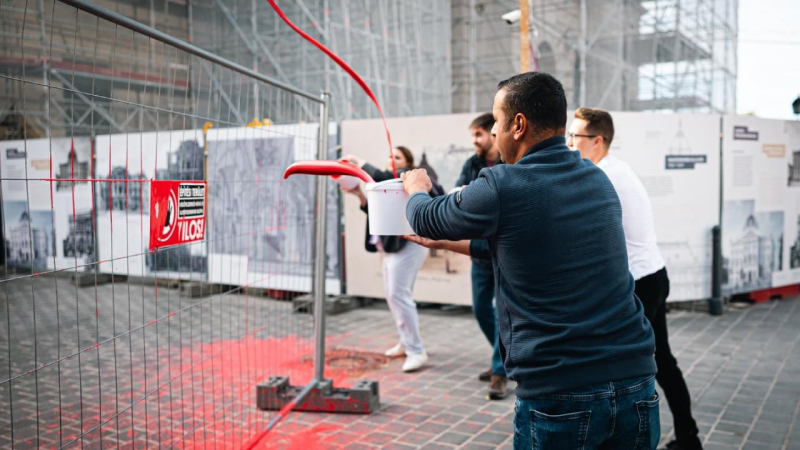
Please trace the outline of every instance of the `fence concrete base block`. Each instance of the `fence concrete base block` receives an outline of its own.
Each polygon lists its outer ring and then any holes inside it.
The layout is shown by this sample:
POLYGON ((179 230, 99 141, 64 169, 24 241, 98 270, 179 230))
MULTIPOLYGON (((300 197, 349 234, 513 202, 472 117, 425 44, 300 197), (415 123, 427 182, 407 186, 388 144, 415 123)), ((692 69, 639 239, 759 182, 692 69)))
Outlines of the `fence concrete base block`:
POLYGON ((248 295, 252 297, 269 297, 269 290, 265 288, 251 287, 247 287, 249 288, 244 288, 239 290, 239 295, 248 295))
MULTIPOLYGON (((326 297, 325 308, 326 315, 336 315, 361 307, 367 306, 372 303, 372 299, 363 298, 344 295, 326 297)), ((293 310, 296 312, 313 314, 314 304, 313 300, 310 295, 302 295, 292 300, 293 304, 293 310)))
MULTIPOLYGON (((379 391, 378 381, 366 380, 360 380, 350 388, 334 388, 332 381, 327 379, 321 382, 293 407, 293 411, 340 413, 368 414, 380 410, 379 391)), ((291 402, 306 386, 291 386, 288 377, 269 377, 268 383, 257 385, 257 407, 262 410, 279 410, 291 402)))
POLYGON ((155 278, 155 282, 159 287, 163 287, 173 289, 178 289, 181 285, 181 279, 159 278, 155 278))
POLYGON ((695 301, 684 301, 668 302, 667 305, 668 310, 676 310, 696 312, 710 312, 709 300, 697 300, 695 301))
POLYGON ((93 286, 97 284, 104 284, 112 281, 111 274, 97 274, 93 272, 78 272, 80 273, 75 273, 70 276, 71 283, 76 286, 80 287, 93 286))
POLYGON ((185 282, 180 285, 180 297, 186 297, 193 298, 207 296, 223 292, 222 285, 212 283, 198 282, 185 282))

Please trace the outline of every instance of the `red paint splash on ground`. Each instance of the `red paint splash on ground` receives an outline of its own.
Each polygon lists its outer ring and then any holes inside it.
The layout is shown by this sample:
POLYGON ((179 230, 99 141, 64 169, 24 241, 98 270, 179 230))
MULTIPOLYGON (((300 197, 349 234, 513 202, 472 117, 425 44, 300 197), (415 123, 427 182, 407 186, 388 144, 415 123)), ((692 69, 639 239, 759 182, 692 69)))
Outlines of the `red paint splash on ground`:
POLYGON ((307 428, 302 428, 294 430, 285 430, 277 429, 267 436, 257 448, 263 450, 307 450, 311 449, 320 450, 324 450, 340 448, 333 443, 329 441, 331 433, 341 430, 341 425, 323 424, 307 428))
MULTIPOLYGON (((276 413, 256 409, 256 386, 272 376, 288 376, 292 385, 306 385, 313 377, 313 341, 292 336, 281 338, 257 338, 249 336, 244 338, 184 347, 183 351, 173 343, 170 351, 164 347, 144 363, 134 359, 133 366, 108 366, 99 377, 84 377, 82 387, 68 381, 62 384, 62 406, 39 414, 40 431, 39 446, 60 446, 71 442, 74 447, 92 446, 131 448, 173 447, 183 449, 209 448, 238 450, 266 426, 276 413)), ((292 421, 290 417, 267 435, 255 449, 319 449, 336 448, 327 438, 339 430, 333 425, 305 425, 292 421)), ((334 379, 334 386, 346 386, 369 371, 380 366, 363 367, 358 364, 343 364, 341 358, 347 352, 330 348, 331 364, 326 364, 326 377, 334 379)))

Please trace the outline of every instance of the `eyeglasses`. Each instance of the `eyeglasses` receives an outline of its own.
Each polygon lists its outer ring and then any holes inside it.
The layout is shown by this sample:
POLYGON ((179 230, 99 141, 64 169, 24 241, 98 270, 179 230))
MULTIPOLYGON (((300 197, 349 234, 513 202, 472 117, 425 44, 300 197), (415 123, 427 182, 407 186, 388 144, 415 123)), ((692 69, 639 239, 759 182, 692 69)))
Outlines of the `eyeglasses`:
POLYGON ((568 132, 567 135, 569 139, 572 139, 576 137, 580 137, 593 138, 601 135, 593 135, 579 134, 575 134, 571 132, 568 132))

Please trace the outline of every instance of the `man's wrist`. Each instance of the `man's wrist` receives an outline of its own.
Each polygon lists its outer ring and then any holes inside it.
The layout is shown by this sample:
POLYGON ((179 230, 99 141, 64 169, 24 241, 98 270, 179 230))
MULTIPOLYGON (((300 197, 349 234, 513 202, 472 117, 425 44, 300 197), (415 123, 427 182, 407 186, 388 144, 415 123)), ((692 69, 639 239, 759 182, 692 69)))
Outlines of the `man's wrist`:
POLYGON ((409 199, 414 196, 418 194, 422 194, 429 195, 428 191, 423 188, 424 189, 418 190, 412 190, 409 194, 409 199))

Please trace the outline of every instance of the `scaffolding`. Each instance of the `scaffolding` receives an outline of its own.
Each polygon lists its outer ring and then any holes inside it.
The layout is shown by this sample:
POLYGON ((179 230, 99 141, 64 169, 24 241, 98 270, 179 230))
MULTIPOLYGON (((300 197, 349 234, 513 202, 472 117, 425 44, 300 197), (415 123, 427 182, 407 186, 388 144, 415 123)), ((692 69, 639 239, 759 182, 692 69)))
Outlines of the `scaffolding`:
MULTIPOLYGON (((368 82, 388 116, 402 116, 450 113, 450 4, 445 1, 405 0, 284 0, 279 4, 290 19, 348 62, 368 82)), ((332 116, 335 120, 378 117, 377 111, 360 89, 339 67, 303 40, 277 18, 264 0, 203 0, 192 3, 192 23, 207 23, 211 26, 193 31, 193 37, 197 45, 244 64, 252 64, 257 71, 267 73, 299 87, 323 85, 333 94, 332 116)))
MULTIPOLYGON (((614 110, 666 112, 731 113, 735 111, 737 15, 739 0, 530 0, 531 44, 539 70, 552 73, 563 82, 571 106, 583 105, 614 110)), ((519 7, 518 0, 454 0, 452 4, 453 28, 453 112, 475 112, 489 109, 498 81, 519 72, 519 25, 506 23, 500 16, 519 7)))
MULTIPOLYGON (((122 67, 101 67, 91 63, 113 53, 122 37, 118 28, 102 24, 89 30, 76 27, 76 19, 48 14, 54 2, 42 0, 5 0, 0 3, 0 121, 4 134, 0 139, 18 138, 23 128, 29 137, 68 130, 83 134, 103 123, 112 132, 119 132, 134 123, 143 131, 162 128, 169 125, 145 110, 134 116, 117 117, 102 98, 114 98, 113 90, 123 90, 135 96, 129 100, 146 103, 164 90, 175 91, 172 97, 186 102, 185 109, 194 112, 208 108, 196 99, 210 99, 213 108, 228 108, 232 121, 242 125, 267 118, 273 123, 281 123, 282 117, 297 117, 292 110, 301 106, 283 98, 263 99, 255 82, 244 90, 210 70, 210 65, 193 66, 190 61, 178 61, 165 68, 156 63, 166 55, 159 55, 151 42, 134 42, 129 63, 122 67), (68 104, 65 96, 51 93, 73 91, 93 92, 97 97, 80 96, 68 104), (245 117, 235 104, 259 105, 254 117, 245 117), (24 94, 18 90, 30 85, 12 80, 36 81, 41 89, 29 88, 24 94)), ((407 0, 282 0, 280 6, 291 20, 349 62, 366 80, 389 116, 443 114, 451 112, 450 39, 450 3, 445 1, 407 0)), ((99 0, 95 3, 299 89, 322 86, 333 95, 332 120, 379 117, 375 108, 343 71, 284 24, 264 0, 99 0)), ((308 121, 316 120, 317 111, 304 111, 308 121)))
MULTIPOLYGON (((72 10, 70 14, 59 14, 62 6, 52 1, 10 0, 0 3, 0 26, 3 43, 0 50, 0 118, 5 126, 0 139, 22 139, 49 136, 64 136, 67 129, 77 135, 88 135, 92 130, 105 129, 110 133, 122 132, 132 125, 144 131, 167 128, 174 118, 142 108, 135 114, 112 110, 111 105, 114 98, 142 104, 156 104, 159 95, 170 93, 171 104, 157 106, 190 111, 193 100, 189 94, 191 83, 188 58, 181 55, 160 55, 154 42, 145 39, 133 40, 121 28, 72 10), (123 45, 129 53, 125 63, 107 64, 97 61, 117 61, 113 56, 123 45), (166 59, 170 60, 169 64, 159 64, 166 59)), ((154 22, 158 17, 161 30, 177 37, 186 26, 185 19, 175 12, 172 1, 163 3, 166 12, 157 14, 149 2, 136 1, 131 4, 100 2, 104 6, 145 22, 154 22)))
MULTIPOLYGON (((713 113, 735 112, 738 0, 530 0, 531 43, 538 69, 552 73, 564 83, 570 105, 586 105, 614 110, 713 113)), ((134 96, 131 101, 146 102, 165 89, 176 91, 173 97, 186 102, 186 110, 197 111, 210 105, 199 105, 197 98, 209 99, 215 108, 227 108, 234 122, 244 125, 255 119, 280 123, 282 117, 297 117, 285 98, 262 99, 255 83, 244 91, 205 66, 193 67, 188 60, 163 67, 156 64, 164 55, 157 54, 152 43, 134 42, 130 62, 123 67, 100 67, 90 63, 111 53, 120 37, 116 28, 75 29, 75 19, 45 15, 54 3, 43 0, 3 0, 0 11, 0 139, 15 138, 25 129, 30 138, 69 128, 77 133, 88 133, 90 123, 107 125, 115 133, 134 123, 143 131, 165 127, 164 119, 144 110, 132 117, 116 115, 101 97, 114 98, 113 90, 124 90, 134 96), (248 104, 265 105, 254 117, 246 117, 234 105, 243 99, 231 99, 231 92, 246 96, 248 104), (80 97, 67 104, 63 91, 93 91, 99 98, 80 97), (12 79, 36 80, 39 90, 12 79), (24 96, 18 89, 28 86, 24 96)), ((280 5, 289 18, 349 62, 370 85, 389 117, 489 110, 498 81, 519 72, 519 24, 507 24, 500 16, 519 7, 519 0, 281 0, 280 5)), ((358 86, 336 65, 289 29, 263 0, 97 0, 99 4, 299 89, 322 85, 332 94, 331 119, 377 118, 377 111, 358 86)), ((308 121, 315 119, 314 111, 305 111, 308 121)))

